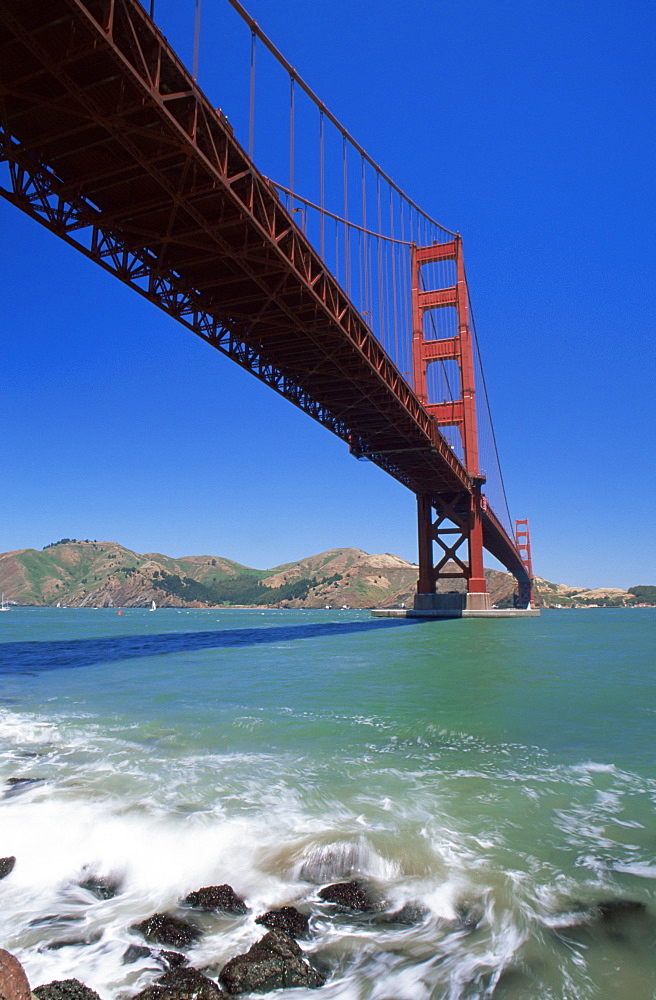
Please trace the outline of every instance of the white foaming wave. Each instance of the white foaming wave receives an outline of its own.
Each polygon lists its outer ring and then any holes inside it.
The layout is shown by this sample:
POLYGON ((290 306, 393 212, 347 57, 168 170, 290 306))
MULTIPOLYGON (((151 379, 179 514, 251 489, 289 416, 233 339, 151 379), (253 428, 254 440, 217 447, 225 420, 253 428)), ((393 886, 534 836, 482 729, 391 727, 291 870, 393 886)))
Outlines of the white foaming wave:
POLYGON ((612 865, 613 870, 621 873, 633 875, 641 878, 656 879, 656 865, 645 863, 636 862, 634 863, 616 863, 612 865))
POLYGON ((473 984, 480 985, 483 991, 478 996, 492 996, 503 972, 510 964, 527 938, 527 933, 518 926, 509 913, 504 913, 500 919, 492 926, 490 934, 482 947, 465 949, 456 946, 444 959, 442 967, 442 975, 447 992, 443 994, 446 1000, 460 1000, 464 996, 472 996, 470 990, 473 984))
POLYGON ((617 765, 591 761, 589 761, 576 765, 572 766, 571 770, 582 774, 595 773, 605 773, 614 774, 618 773, 617 765))
MULTIPOLYGON (((230 883, 256 912, 263 912, 275 897, 288 903, 291 890, 274 874, 261 871, 256 860, 262 844, 277 835, 262 818, 224 820, 205 815, 185 817, 133 811, 121 812, 118 804, 50 797, 42 802, 16 800, 3 812, 3 840, 17 857, 16 867, 3 886, 3 905, 0 921, 1 940, 20 958, 33 985, 56 979, 78 977, 105 996, 112 984, 124 984, 130 970, 122 966, 122 955, 133 937, 129 926, 157 912, 172 910, 187 893, 204 885, 230 883), (121 892, 111 900, 98 900, 79 884, 91 876, 109 877, 118 881, 121 892), (50 942, 101 936, 97 943, 49 949, 50 942), (45 915, 58 915, 55 921, 44 920, 45 915)), ((240 934, 216 938, 207 934, 193 961, 215 961, 219 954, 224 960, 240 950, 240 934)), ((262 935, 259 928, 249 929, 253 940, 262 935)))
POLYGON ((57 725, 50 720, 46 721, 27 714, 0 709, 0 744, 4 744, 7 749, 15 747, 21 748, 27 745, 34 746, 42 744, 58 744, 62 741, 57 725))
POLYGON ((137 808, 125 809, 119 800, 104 802, 50 795, 41 800, 14 800, 4 809, 2 819, 3 843, 18 859, 10 882, 6 882, 6 891, 38 904, 39 909, 44 898, 56 899, 71 893, 70 887, 87 872, 118 876, 133 905, 142 908, 145 914, 175 905, 180 898, 203 884, 229 881, 239 893, 249 895, 267 880, 257 868, 257 858, 261 845, 281 834, 280 824, 268 822, 263 816, 227 818, 204 813, 183 816, 137 808))
POLYGON ((393 997, 397 1000, 429 1000, 433 995, 432 970, 435 963, 435 959, 411 965, 398 965, 390 969, 381 969, 374 982, 371 994, 372 1000, 388 1000, 393 997))

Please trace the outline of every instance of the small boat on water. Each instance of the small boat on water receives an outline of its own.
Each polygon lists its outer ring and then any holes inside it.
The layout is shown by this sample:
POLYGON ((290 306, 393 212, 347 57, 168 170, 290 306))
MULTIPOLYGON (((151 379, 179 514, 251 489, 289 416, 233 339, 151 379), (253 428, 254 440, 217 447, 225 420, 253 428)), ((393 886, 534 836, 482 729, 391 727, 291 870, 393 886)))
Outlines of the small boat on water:
POLYGON ((151 603, 150 611, 155 611, 157 608, 157 606, 154 600, 152 600, 151 603))
POLYGON ((5 601, 4 592, 3 592, 1 597, 0 606, 0 611, 9 611, 10 609, 10 605, 5 601))

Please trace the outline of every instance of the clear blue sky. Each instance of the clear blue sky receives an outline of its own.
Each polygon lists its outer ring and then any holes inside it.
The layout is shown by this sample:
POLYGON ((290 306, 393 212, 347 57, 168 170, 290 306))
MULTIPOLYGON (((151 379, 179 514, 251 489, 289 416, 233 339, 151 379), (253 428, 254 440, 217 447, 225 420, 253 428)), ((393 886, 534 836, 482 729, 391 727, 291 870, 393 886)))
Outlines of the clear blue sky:
MULTIPOLYGON (((625 4, 510 0, 407 1, 247 0, 247 8, 324 101, 406 191, 444 225, 463 234, 469 280, 511 514, 531 519, 535 572, 549 579, 584 586, 656 583, 654 275, 654 61, 656 7, 646 0, 625 4)), ((112 539, 136 550, 180 555, 211 553, 263 568, 334 547, 351 546, 416 558, 414 497, 372 465, 355 462, 342 442, 4 201, 0 205, 0 278, 3 292, 0 421, 5 473, 0 494, 0 550, 42 546, 63 536, 112 539)), ((239 129, 237 82, 223 41, 237 24, 225 0, 204 0, 200 80, 215 105, 223 107, 239 129)), ((156 0, 156 18, 190 64, 195 0, 156 0)), ((245 84, 249 45, 243 46, 245 84)))

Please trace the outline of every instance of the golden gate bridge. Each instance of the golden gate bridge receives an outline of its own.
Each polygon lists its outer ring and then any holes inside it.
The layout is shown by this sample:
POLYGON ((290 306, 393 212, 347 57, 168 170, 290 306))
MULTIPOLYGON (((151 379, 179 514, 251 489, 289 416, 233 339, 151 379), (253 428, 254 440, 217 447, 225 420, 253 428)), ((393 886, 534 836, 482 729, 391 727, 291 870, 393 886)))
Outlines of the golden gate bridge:
POLYGON ((517 578, 517 608, 532 613, 529 521, 511 522, 496 447, 459 234, 442 227, 404 193, 325 106, 237 0, 228 0, 249 33, 248 133, 242 146, 224 110, 213 105, 197 84, 200 0, 196 0, 193 71, 185 67, 155 23, 154 3, 121 0, 0 0, 0 194, 345 440, 355 457, 372 461, 417 495, 419 576, 414 614, 492 615, 483 566, 484 548, 517 578), (271 58, 286 83, 283 106, 273 107, 270 87, 258 88, 258 55, 271 58), (258 168, 273 147, 278 175, 258 168), (465 593, 445 593, 453 580, 465 581, 465 593))

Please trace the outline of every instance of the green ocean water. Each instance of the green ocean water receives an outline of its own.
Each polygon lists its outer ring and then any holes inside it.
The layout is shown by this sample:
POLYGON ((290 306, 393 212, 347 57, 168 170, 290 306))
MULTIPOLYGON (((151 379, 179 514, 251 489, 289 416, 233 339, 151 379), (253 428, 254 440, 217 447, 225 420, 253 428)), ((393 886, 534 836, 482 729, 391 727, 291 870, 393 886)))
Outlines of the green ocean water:
POLYGON ((228 882, 247 899, 248 916, 204 918, 204 937, 188 954, 193 965, 215 970, 263 934, 253 917, 271 907, 293 903, 312 915, 306 956, 329 975, 317 996, 383 1000, 575 1000, 656 997, 656 777, 654 746, 656 611, 649 609, 552 611, 537 619, 425 622, 372 620, 366 612, 251 610, 220 611, 80 609, 13 609, 0 617, 0 779, 33 778, 33 783, 6 785, 0 804, 0 856, 16 855, 16 868, 0 885, 0 946, 19 954, 33 985, 76 975, 106 999, 131 996, 162 972, 151 958, 125 964, 126 948, 141 941, 130 926, 157 911, 178 912, 179 899, 200 886, 228 882), (368 879, 384 901, 378 915, 335 914, 317 899, 320 886, 352 877, 368 879), (122 890, 111 900, 97 900, 78 885, 88 873, 115 877, 122 890), (407 902, 415 908, 413 924, 388 919, 407 902))

